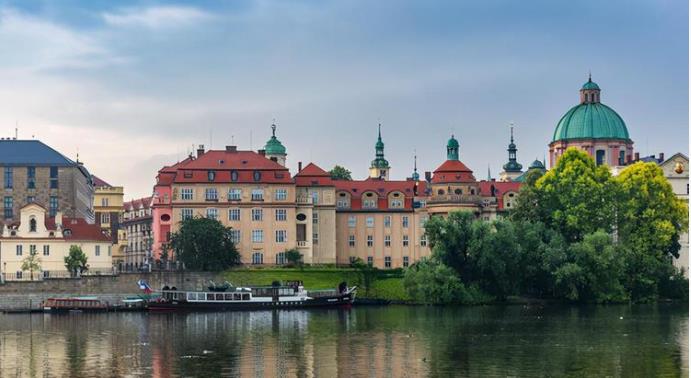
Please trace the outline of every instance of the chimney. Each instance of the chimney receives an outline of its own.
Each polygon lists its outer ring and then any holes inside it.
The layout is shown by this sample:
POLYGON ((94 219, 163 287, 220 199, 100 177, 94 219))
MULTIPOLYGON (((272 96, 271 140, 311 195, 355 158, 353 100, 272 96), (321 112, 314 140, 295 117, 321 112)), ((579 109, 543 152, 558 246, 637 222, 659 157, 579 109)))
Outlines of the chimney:
POLYGON ((299 173, 302 169, 302 163, 300 160, 298 163, 298 171, 299 173))
POLYGON ((431 182, 432 176, 432 175, 430 171, 426 171, 425 174, 425 179, 427 182, 431 182))
POLYGON ((262 156, 265 156, 265 151, 264 149, 260 149, 259 151, 258 149, 258 154, 262 156))
POLYGON ((62 212, 58 211, 55 216, 55 222, 57 230, 60 230, 62 227, 62 212))
POLYGON ((640 153, 638 152, 637 151, 634 155, 634 161, 639 161, 640 159, 640 153))
POLYGON ((226 146, 225 149, 226 147, 226 152, 230 152, 233 153, 237 152, 237 146, 229 145, 231 146, 226 146))
POLYGON ((197 150, 197 156, 198 158, 202 156, 205 152, 204 147, 204 145, 199 145, 198 149, 197 150))
POLYGON ((664 160, 664 153, 659 153, 659 162, 663 162, 664 160))

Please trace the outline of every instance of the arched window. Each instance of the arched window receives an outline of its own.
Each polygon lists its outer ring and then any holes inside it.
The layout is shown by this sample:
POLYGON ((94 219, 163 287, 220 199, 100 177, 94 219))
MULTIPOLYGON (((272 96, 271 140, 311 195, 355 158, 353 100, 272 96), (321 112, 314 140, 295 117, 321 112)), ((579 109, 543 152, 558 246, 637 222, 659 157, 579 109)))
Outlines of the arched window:
POLYGON ((30 232, 36 232, 37 230, 37 223, 35 218, 31 218, 29 223, 30 225, 30 232))

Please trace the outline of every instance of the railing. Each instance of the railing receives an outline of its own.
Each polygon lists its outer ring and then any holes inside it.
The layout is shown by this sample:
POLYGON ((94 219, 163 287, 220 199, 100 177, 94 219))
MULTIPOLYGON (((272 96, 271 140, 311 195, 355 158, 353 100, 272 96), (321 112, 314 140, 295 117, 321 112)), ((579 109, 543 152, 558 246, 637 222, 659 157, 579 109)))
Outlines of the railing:
POLYGON ((316 298, 330 296, 334 296, 338 294, 338 290, 334 289, 329 289, 327 290, 322 290, 308 291, 307 295, 310 297, 316 298))
POLYGON ((297 241, 297 247, 306 247, 308 246, 307 241, 297 241))
POLYGON ((483 204, 483 203, 490 204, 495 204, 497 200, 493 197, 484 197, 476 195, 434 195, 427 200, 427 204, 454 203, 460 203, 483 204))

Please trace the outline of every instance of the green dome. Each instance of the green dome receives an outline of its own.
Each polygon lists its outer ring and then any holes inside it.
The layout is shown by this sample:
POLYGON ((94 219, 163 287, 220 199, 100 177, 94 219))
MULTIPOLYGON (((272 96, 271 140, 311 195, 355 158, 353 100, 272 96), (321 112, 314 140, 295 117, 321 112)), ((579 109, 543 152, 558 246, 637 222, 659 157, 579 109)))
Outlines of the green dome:
POLYGON ((613 109, 599 102, 593 103, 583 103, 572 108, 564 115, 558 123, 553 136, 553 141, 576 139, 620 139, 629 140, 629 134, 626 126, 623 120, 613 109))
POLYGON ((278 139, 274 136, 272 136, 269 141, 268 140, 264 148, 267 155, 282 155, 286 154, 286 149, 278 139))
POLYGON ((531 163, 529 167, 529 169, 540 169, 544 170, 545 168, 544 164, 540 161, 536 159, 536 160, 531 163))
POLYGON ((585 83, 582 87, 583 90, 600 90, 599 86, 594 82, 592 82, 589 78, 589 81, 585 83))

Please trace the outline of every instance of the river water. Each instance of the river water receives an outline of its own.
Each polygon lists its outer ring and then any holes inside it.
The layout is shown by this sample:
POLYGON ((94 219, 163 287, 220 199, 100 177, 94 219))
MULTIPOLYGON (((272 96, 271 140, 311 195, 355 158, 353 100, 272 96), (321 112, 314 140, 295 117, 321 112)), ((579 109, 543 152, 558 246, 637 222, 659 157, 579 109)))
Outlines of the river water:
POLYGON ((419 306, 358 307, 328 310, 169 314, 129 313, 87 314, 0 314, 0 376, 108 377, 113 376, 197 376, 202 377, 225 376, 317 376, 321 377, 492 376, 688 376, 688 306, 663 304, 634 306, 547 306, 423 307, 419 306))

